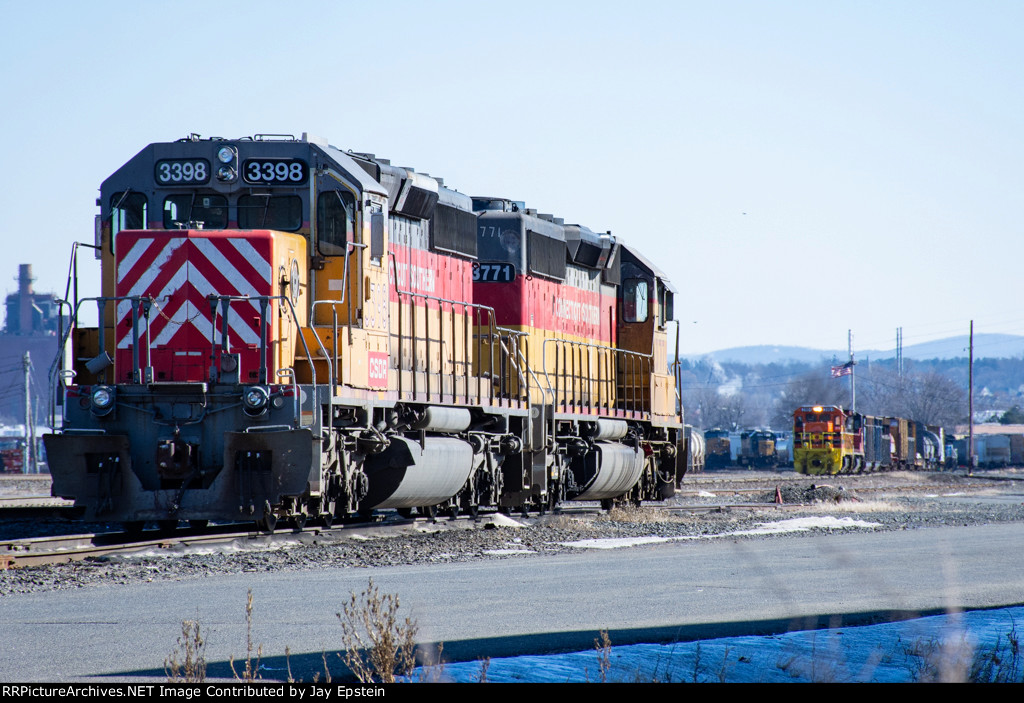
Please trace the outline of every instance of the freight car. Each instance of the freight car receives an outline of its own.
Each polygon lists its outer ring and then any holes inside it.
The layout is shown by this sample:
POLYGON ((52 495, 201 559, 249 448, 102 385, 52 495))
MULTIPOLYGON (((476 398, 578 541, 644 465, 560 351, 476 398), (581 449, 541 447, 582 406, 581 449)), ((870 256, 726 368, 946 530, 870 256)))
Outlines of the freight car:
POLYGON ((97 296, 68 301, 73 322, 65 338, 71 353, 58 377, 64 405, 62 427, 45 437, 56 496, 74 499, 88 517, 127 524, 252 520, 269 532, 283 518, 297 525, 393 508, 404 514, 475 513, 481 508, 541 512, 566 500, 639 501, 669 498, 685 472, 683 420, 667 362, 674 289, 657 266, 613 235, 570 224, 504 197, 470 198, 428 175, 368 154, 341 150, 318 138, 269 135, 233 140, 190 136, 175 142, 149 144, 101 184, 94 243, 103 285, 97 296), (95 328, 81 322, 86 309, 99 311, 95 328))
POLYGON ((806 474, 831 474, 881 470, 936 468, 943 463, 943 441, 940 430, 936 432, 915 421, 893 417, 878 417, 848 412, 839 406, 803 406, 794 411, 793 450, 795 471, 806 474))

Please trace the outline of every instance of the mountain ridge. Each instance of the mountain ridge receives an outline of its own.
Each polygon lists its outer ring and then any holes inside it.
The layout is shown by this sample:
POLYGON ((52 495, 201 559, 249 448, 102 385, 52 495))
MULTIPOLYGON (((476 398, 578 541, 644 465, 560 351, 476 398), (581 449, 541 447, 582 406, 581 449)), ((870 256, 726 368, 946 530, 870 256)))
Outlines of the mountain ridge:
MULTIPOLYGON (((682 358, 693 360, 709 358, 719 362, 734 362, 750 364, 784 363, 789 362, 812 363, 835 360, 840 363, 848 359, 848 349, 816 349, 805 347, 781 345, 751 345, 724 349, 702 354, 681 354, 682 358)), ((943 339, 904 346, 903 353, 904 359, 921 360, 967 358, 970 341, 969 335, 960 335, 943 339)), ((993 333, 974 334, 974 358, 1011 358, 1024 355, 1024 336, 993 333)), ((896 350, 853 350, 856 360, 880 360, 896 357, 896 350)))

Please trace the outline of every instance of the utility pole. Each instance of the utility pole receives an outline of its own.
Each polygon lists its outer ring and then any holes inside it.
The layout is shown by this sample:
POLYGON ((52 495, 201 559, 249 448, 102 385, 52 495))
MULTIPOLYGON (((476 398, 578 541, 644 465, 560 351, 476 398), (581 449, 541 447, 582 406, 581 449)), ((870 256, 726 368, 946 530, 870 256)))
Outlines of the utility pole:
POLYGON ((25 447, 22 472, 36 474, 35 447, 35 432, 31 398, 31 364, 30 355, 27 350, 23 356, 24 383, 25 393, 24 397, 25 441, 25 447))
POLYGON ((969 351, 969 432, 968 455, 968 475, 972 474, 975 460, 974 445, 973 416, 973 321, 972 319, 970 324, 969 351))
POLYGON ((897 339, 896 343, 897 347, 896 352, 898 378, 902 381, 904 373, 903 352, 903 341, 902 326, 897 329, 897 339))

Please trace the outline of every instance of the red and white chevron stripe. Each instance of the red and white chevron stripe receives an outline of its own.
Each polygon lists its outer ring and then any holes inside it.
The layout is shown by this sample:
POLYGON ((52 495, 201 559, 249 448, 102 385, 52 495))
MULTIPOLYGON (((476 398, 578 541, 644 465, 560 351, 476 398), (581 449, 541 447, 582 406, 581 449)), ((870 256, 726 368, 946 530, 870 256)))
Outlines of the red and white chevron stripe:
MULTIPOLYGON (((221 344, 222 319, 218 318, 215 329, 207 295, 258 296, 272 295, 272 235, 268 232, 252 232, 186 230, 182 231, 123 231, 117 238, 117 272, 116 295, 120 297, 148 296, 155 301, 148 330, 144 319, 140 321, 140 358, 145 365, 144 352, 147 334, 153 355, 152 364, 157 380, 176 381, 200 381, 206 379, 211 343, 221 344)), ((258 368, 259 322, 259 304, 255 301, 232 302, 229 318, 229 341, 233 351, 243 353, 243 370, 258 368)), ((132 379, 132 306, 130 300, 120 300, 116 312, 117 377, 122 381, 132 379)))

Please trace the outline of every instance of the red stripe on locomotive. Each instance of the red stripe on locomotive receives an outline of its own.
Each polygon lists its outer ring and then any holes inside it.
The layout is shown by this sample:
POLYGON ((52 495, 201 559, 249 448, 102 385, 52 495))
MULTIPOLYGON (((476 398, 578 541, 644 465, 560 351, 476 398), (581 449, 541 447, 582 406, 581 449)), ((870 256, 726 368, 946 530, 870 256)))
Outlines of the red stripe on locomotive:
MULTIPOLYGON (((399 300, 398 291, 416 293, 449 300, 473 302, 473 288, 471 283, 472 263, 465 259, 422 249, 409 245, 397 245, 390 243, 390 251, 394 266, 389 266, 390 299, 393 303, 399 300)), ((430 309, 437 309, 438 303, 434 300, 412 297, 414 304, 422 307, 425 301, 430 309)), ((410 304, 410 296, 403 295, 401 303, 410 304)))
MULTIPOLYGON (((220 345, 223 320, 218 313, 216 329, 212 329, 211 309, 207 296, 211 294, 254 297, 272 295, 272 234, 268 231, 249 231, 242 238, 237 231, 147 231, 122 231, 117 235, 118 277, 115 291, 118 297, 144 296, 154 299, 150 330, 143 319, 139 322, 140 364, 146 365, 145 349, 148 340, 152 355, 150 361, 156 381, 195 382, 207 380, 213 341, 220 345)), ((259 364, 259 304, 254 301, 233 301, 230 306, 229 337, 231 350, 241 355, 242 381, 255 380, 259 364)), ((132 309, 130 301, 122 300, 117 303, 115 336, 117 349, 115 359, 118 381, 130 381, 132 374, 132 309)))
POLYGON ((612 295, 603 295, 597 291, 584 290, 564 283, 543 278, 517 275, 514 281, 506 283, 476 282, 473 286, 474 302, 495 308, 498 325, 513 327, 531 327, 538 330, 554 332, 587 340, 604 345, 615 344, 615 316, 616 298, 612 295))

